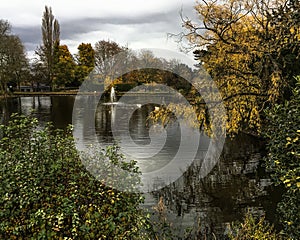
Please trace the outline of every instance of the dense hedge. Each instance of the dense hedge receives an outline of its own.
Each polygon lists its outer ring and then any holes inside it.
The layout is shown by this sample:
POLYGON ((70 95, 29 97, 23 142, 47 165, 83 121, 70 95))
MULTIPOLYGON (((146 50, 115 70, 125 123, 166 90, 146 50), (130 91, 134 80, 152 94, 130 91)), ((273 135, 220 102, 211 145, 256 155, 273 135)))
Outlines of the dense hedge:
MULTIPOLYGON (((42 129, 38 126, 37 120, 15 115, 7 126, 2 126, 2 138, 0 142, 0 162, 1 166, 0 185, 0 239, 141 239, 144 233, 143 229, 147 219, 139 208, 139 204, 143 201, 142 195, 119 192, 104 185, 89 174, 82 164, 75 149, 70 127, 66 131, 60 130, 54 130, 50 124, 42 129)), ((115 147, 111 147, 106 150, 98 151, 96 156, 100 161, 113 156, 115 161, 123 159, 115 147)), ((133 164, 125 166, 135 171, 133 164)))

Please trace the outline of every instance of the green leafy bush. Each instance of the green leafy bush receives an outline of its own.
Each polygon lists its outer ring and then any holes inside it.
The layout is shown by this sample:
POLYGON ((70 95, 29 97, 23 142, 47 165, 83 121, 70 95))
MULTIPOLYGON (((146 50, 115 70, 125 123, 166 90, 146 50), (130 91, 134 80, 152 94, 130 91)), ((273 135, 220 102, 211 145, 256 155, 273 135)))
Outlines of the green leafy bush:
MULTIPOLYGON (((106 186, 102 182, 95 179, 84 167, 76 150, 70 128, 66 130, 54 130, 50 124, 43 128, 39 127, 37 120, 22 116, 14 116, 7 126, 2 126, 2 138, 0 142, 0 162, 1 166, 0 183, 0 239, 141 239, 146 235, 143 229, 146 225, 147 219, 138 205, 143 201, 143 197, 139 194, 120 192, 106 186)), ((119 154, 116 147, 111 147, 106 150, 98 151, 95 156, 98 160, 113 159, 115 165, 123 161, 123 156, 119 154)), ((136 168, 132 162, 120 164, 128 170, 136 171, 136 168)))
POLYGON ((276 185, 281 185, 286 189, 282 200, 278 205, 278 210, 280 219, 286 233, 293 239, 300 239, 300 77, 297 77, 297 85, 293 92, 291 99, 283 104, 277 105, 267 112, 267 116, 268 124, 264 135, 269 139, 267 147, 269 153, 266 160, 268 166, 273 172, 272 177, 276 185))

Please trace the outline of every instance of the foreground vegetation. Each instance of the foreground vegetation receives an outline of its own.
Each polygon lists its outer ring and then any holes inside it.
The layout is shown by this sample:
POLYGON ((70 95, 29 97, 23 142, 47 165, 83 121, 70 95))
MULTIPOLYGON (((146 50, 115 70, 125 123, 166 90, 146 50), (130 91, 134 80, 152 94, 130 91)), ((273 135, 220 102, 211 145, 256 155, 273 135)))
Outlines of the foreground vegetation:
MULTIPOLYGON (((14 116, 8 126, 2 126, 3 136, 0 142, 0 157, 1 171, 0 180, 1 184, 0 191, 0 215, 1 219, 0 228, 0 239, 7 239, 141 239, 147 218, 140 209, 139 204, 143 201, 142 195, 119 192, 106 186, 102 182, 98 181, 85 169, 80 160, 74 144, 70 128, 65 131, 55 130, 49 125, 42 129, 38 129, 38 122, 34 119, 24 117, 14 116)), ((122 156, 118 154, 117 149, 113 147, 99 153, 95 157, 103 162, 106 158, 122 160, 122 156)), ((124 166, 135 172, 134 168, 129 164, 124 166)))

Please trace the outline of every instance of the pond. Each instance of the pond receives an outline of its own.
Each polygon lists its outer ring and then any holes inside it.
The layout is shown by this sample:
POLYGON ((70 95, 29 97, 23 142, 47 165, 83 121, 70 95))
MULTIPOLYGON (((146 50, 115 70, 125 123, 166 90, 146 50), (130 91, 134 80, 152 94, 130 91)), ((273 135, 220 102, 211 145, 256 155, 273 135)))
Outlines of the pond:
MULTIPOLYGON (((168 217, 179 235, 183 233, 184 228, 195 226, 200 222, 200 228, 203 233, 213 232, 220 240, 226 231, 229 222, 240 220, 247 211, 251 211, 255 215, 265 215, 267 219, 276 224, 275 209, 280 196, 279 192, 273 189, 268 173, 264 171, 262 159, 264 155, 263 143, 250 135, 242 134, 233 139, 226 139, 222 153, 219 160, 211 172, 204 178, 199 177, 199 166, 194 163, 175 180, 168 182, 168 186, 160 187, 149 193, 145 193, 145 202, 144 207, 150 209, 157 204, 159 197, 163 198, 168 210, 168 217)), ((151 104, 133 106, 129 104, 117 107, 113 104, 98 104, 97 111, 95 115, 95 134, 88 134, 94 129, 89 129, 89 125, 84 124, 84 115, 80 122, 75 122, 75 136, 80 136, 77 146, 82 147, 96 142, 104 147, 115 142, 123 141, 123 146, 128 153, 134 156, 143 172, 152 172, 164 166, 176 155, 182 137, 176 123, 168 125, 164 133, 166 137, 163 142, 151 141, 151 139, 161 132, 155 132, 147 120, 148 115, 156 108, 151 104), (115 120, 118 124, 117 131, 112 128, 115 120), (130 142, 133 146, 124 144, 130 142), (129 113, 132 115, 126 120, 129 113)), ((12 113, 17 112, 28 115, 32 115, 38 119, 42 125, 50 121, 58 128, 63 128, 72 123, 72 115, 75 96, 53 96, 39 97, 24 97, 10 98, 0 103, 0 115, 2 124, 7 122, 12 113)), ((203 134, 200 138, 200 145, 194 158, 202 159, 206 152, 210 139, 203 134)), ((84 98, 85 104, 85 112, 90 106, 89 102, 96 100, 92 95, 84 98)), ((189 156, 191 149, 185 148, 182 156, 189 156)), ((140 99, 135 99, 136 103, 140 99)))

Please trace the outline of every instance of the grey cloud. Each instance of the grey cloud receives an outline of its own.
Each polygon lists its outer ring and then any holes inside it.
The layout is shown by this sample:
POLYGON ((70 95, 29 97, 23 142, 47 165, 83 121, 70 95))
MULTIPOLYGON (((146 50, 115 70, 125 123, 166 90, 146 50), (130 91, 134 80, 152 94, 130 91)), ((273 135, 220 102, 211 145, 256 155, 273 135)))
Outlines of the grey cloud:
MULTIPOLYGON (((80 38, 80 34, 85 34, 94 31, 102 31, 109 32, 112 25, 115 26, 122 31, 122 27, 131 26, 137 34, 145 34, 149 35, 159 33, 163 34, 172 33, 178 33, 181 28, 180 18, 179 13, 180 9, 172 9, 172 10, 159 13, 151 13, 144 15, 139 15, 134 13, 130 16, 126 17, 122 16, 100 17, 99 18, 91 17, 80 18, 71 20, 63 19, 58 19, 61 26, 61 40, 71 40, 80 38)), ((40 24, 36 26, 27 27, 13 26, 13 32, 19 36, 23 42, 28 52, 29 51, 34 51, 41 42, 41 29, 40 24)), ((123 33, 119 32, 115 38, 116 40, 123 33)), ((129 41, 135 37, 133 36, 127 36, 129 41)), ((101 35, 98 40, 102 40, 101 35)))
MULTIPOLYGON (((76 35, 86 33, 93 31, 100 31, 102 30, 109 31, 109 27, 113 25, 122 27, 123 26, 133 26, 138 30, 146 25, 149 26, 149 30, 152 32, 159 31, 171 32, 178 29, 180 27, 179 16, 179 12, 169 12, 165 13, 150 14, 143 16, 133 17, 135 16, 121 17, 97 18, 91 18, 77 19, 70 21, 61 21, 62 36, 65 38, 72 39, 76 35)), ((145 29, 142 30, 145 31, 145 29)))
MULTIPOLYGON (((156 14, 152 15, 136 17, 121 17, 99 18, 88 18, 69 20, 59 20, 61 27, 61 39, 72 39, 76 37, 80 34, 84 34, 93 31, 99 31, 103 30, 108 31, 110 25, 120 26, 133 25, 138 29, 140 25, 149 24, 153 24, 153 30, 158 27, 154 24, 159 23, 166 22, 167 17, 166 14, 156 14)), ((36 46, 40 44, 41 40, 41 26, 33 26, 29 27, 14 27, 13 30, 15 34, 19 35, 19 36, 25 45, 28 51, 35 50, 36 46)), ((159 26, 162 27, 161 23, 159 26)))
POLYGON ((13 33, 19 36, 25 47, 27 51, 34 51, 41 42, 41 27, 39 26, 34 26, 30 27, 13 27, 13 33))

